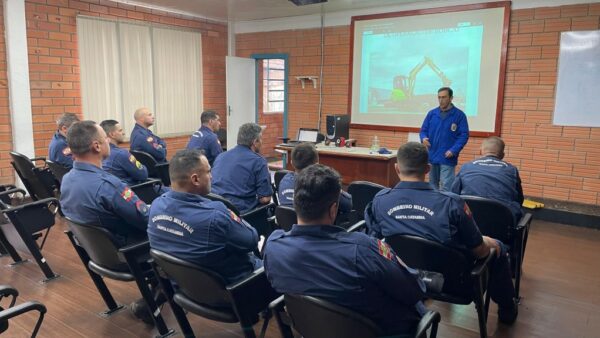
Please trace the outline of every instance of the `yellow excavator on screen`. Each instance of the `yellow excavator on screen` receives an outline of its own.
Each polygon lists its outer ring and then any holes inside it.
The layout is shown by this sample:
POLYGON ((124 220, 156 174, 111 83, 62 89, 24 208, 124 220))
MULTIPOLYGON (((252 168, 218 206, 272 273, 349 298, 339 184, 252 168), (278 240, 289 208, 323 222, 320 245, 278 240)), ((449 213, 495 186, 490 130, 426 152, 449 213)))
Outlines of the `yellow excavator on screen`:
POLYGON ((451 81, 429 57, 425 56, 422 61, 411 70, 408 76, 400 75, 394 77, 393 84, 393 88, 391 94, 391 101, 398 102, 409 100, 414 97, 414 91, 417 75, 425 66, 429 66, 435 74, 439 76, 444 87, 450 87, 451 81))

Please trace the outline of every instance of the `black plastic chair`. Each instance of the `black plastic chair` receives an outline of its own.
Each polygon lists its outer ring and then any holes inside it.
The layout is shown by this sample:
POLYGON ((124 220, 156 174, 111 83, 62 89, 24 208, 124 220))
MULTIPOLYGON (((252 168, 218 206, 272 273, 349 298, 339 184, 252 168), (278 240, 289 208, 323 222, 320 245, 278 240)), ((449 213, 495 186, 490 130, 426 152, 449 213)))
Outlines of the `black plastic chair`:
POLYGON ((462 304, 466 305, 474 302, 477 310, 480 334, 482 338, 487 337, 487 318, 490 296, 487 292, 489 277, 489 269, 495 255, 495 250, 491 250, 489 255, 484 259, 476 260, 470 252, 457 249, 420 237, 407 235, 395 235, 386 238, 386 242, 391 246, 396 253, 408 266, 421 270, 440 273, 444 278, 442 290, 438 292, 427 289, 427 296, 437 300, 457 304, 462 304))
POLYGON ((55 193, 58 189, 56 180, 54 176, 46 166, 39 167, 35 166, 33 162, 42 161, 45 163, 45 157, 30 158, 17 152, 11 151, 10 154, 12 159, 11 163, 25 187, 27 191, 33 200, 39 200, 51 197, 55 197, 55 193))
POLYGON ((523 260, 530 226, 532 219, 532 214, 526 213, 515 225, 515 219, 510 209, 504 204, 498 201, 482 197, 461 195, 468 205, 479 228, 482 234, 499 240, 508 246, 511 259, 511 268, 515 281, 515 291, 517 299, 520 298, 519 294, 523 260))
MULTIPOLYGON (((153 249, 149 252, 154 260, 153 265, 161 286, 167 297, 177 320, 185 337, 194 337, 193 331, 182 309, 211 320, 229 323, 239 322, 246 338, 256 338, 253 327, 258 321, 260 312, 266 310, 270 302, 279 296, 272 288, 267 278, 263 268, 255 271, 243 280, 229 285, 221 276, 210 270, 160 251, 153 249), (172 289, 170 280, 178 285, 177 292, 172 289)), ((264 336, 270 317, 266 317, 262 327, 260 337, 264 336)))
POLYGON ((355 210, 357 214, 358 220, 364 219, 364 213, 367 206, 373 199, 378 192, 387 187, 379 184, 366 181, 354 181, 349 184, 347 191, 352 197, 353 210, 355 210))
POLYGON ((46 164, 58 183, 60 189, 60 184, 62 183, 62 179, 70 170, 69 168, 65 167, 62 165, 49 160, 46 160, 46 164))
POLYGON ((150 179, 148 181, 131 186, 130 185, 130 189, 143 201, 147 204, 151 204, 155 199, 161 195, 162 183, 159 179, 150 179))
POLYGON ((171 185, 169 173, 169 163, 158 163, 155 158, 151 155, 145 152, 141 151, 131 150, 131 154, 135 156, 137 160, 141 163, 147 168, 149 177, 159 179, 162 181, 163 185, 167 187, 171 185))
POLYGON ((284 176, 293 171, 291 171, 283 169, 276 171, 274 174, 274 179, 272 184, 273 192, 273 200, 276 206, 279 206, 280 204, 278 192, 279 188, 279 185, 284 176))
POLYGON ((240 211, 229 200, 225 198, 220 195, 214 193, 210 193, 204 196, 204 197, 209 199, 213 201, 218 201, 223 203, 228 209, 232 211, 238 216, 240 216, 240 211))
MULTIPOLYGON (((383 336, 383 330, 374 322, 361 314, 346 308, 319 298, 305 295, 286 294, 277 302, 285 304, 285 309, 290 318, 292 327, 305 338, 327 338, 331 337, 360 338, 378 337, 383 336)), ((427 338, 427 330, 431 329, 430 338, 437 337, 437 329, 441 316, 438 312, 428 311, 419 323, 414 337, 427 338)), ((274 302, 270 306, 281 328, 286 325, 281 317, 282 310, 281 305, 274 302)), ((281 332, 283 337, 292 337, 289 330, 285 329, 281 332)))
POLYGON ((275 210, 275 214, 277 226, 285 231, 291 230, 292 226, 297 223, 297 215, 295 209, 290 207, 284 206, 277 206, 275 210))
MULTIPOLYGON (((52 270, 41 252, 49 233, 50 228, 55 224, 55 216, 60 207, 57 199, 53 198, 47 198, 15 206, 0 201, 0 210, 7 218, 11 224, 3 224, 0 233, 0 241, 4 247, 11 256, 15 264, 19 264, 27 262, 27 260, 23 260, 5 236, 4 231, 11 231, 14 229, 46 277, 45 282, 49 281, 58 277, 52 270), (42 243, 38 246, 36 240, 43 236, 42 243), (46 230, 44 235, 41 233, 46 230)), ((0 196, 5 196, 16 193, 24 195, 25 191, 17 188, 1 192, 0 196)))
POLYGON ((116 303, 102 277, 128 282, 135 281, 142 296, 150 310, 154 322, 161 336, 167 336, 175 332, 168 329, 163 319, 150 287, 155 280, 153 272, 148 263, 149 257, 149 242, 146 240, 119 248, 113 235, 106 229, 98 226, 82 224, 74 221, 66 217, 70 231, 65 231, 82 262, 108 308, 100 315, 107 316, 125 307, 116 303))
POLYGON ((19 292, 14 288, 6 285, 0 285, 0 300, 5 297, 13 297, 7 309, 0 308, 0 334, 8 330, 9 326, 9 319, 31 311, 39 311, 39 316, 31 336, 33 338, 37 336, 47 309, 44 305, 36 301, 29 301, 15 306, 19 292))

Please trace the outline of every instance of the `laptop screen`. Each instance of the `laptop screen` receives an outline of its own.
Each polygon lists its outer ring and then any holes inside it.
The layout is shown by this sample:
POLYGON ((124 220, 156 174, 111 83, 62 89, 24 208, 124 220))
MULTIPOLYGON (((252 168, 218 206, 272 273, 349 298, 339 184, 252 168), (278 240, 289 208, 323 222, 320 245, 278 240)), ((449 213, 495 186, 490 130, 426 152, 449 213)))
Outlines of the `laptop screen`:
POLYGON ((317 143, 318 131, 317 129, 306 129, 300 128, 298 134, 298 141, 301 142, 310 142, 317 143))

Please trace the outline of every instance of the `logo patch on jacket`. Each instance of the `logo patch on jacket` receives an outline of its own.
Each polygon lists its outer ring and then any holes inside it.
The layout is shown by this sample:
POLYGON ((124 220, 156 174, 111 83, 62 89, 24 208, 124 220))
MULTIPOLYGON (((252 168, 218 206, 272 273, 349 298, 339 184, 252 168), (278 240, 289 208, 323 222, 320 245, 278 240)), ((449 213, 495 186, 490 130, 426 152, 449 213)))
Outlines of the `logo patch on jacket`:
POLYGON ((128 187, 126 187, 121 194, 122 197, 128 202, 132 200, 133 196, 135 196, 132 190, 128 187))
POLYGON ((457 125, 456 123, 452 123, 451 126, 451 131, 455 132, 457 129, 457 125))
POLYGON ((233 211, 229 210, 231 218, 237 222, 239 223, 241 222, 240 217, 236 215, 233 211))
POLYGON ((464 203, 464 211, 468 217, 472 218, 472 213, 470 209, 467 204, 468 203, 464 203))
POLYGON ((67 147, 62 150, 62 154, 66 156, 71 155, 71 151, 70 147, 67 147))
POLYGON ((152 141, 153 143, 153 138, 152 137, 148 137, 147 140, 147 142, 151 143, 152 141))
POLYGON ((378 248, 379 254, 389 260, 393 260, 394 256, 394 255, 390 246, 386 243, 381 240, 378 240, 378 248))

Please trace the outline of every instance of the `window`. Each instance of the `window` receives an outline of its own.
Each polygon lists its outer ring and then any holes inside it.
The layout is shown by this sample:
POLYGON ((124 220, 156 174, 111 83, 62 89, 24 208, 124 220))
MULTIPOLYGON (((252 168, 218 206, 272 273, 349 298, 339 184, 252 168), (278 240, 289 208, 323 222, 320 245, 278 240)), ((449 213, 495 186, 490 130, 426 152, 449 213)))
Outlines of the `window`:
POLYGON ((263 113, 283 113, 284 109, 285 95, 285 59, 265 59, 263 62, 263 113))
POLYGON ((133 114, 136 109, 142 107, 149 107, 156 115, 154 131, 164 136, 191 133, 196 129, 199 122, 198 113, 203 110, 201 34, 196 31, 178 29, 141 23, 116 21, 99 18, 77 17, 77 26, 80 56, 83 113, 85 118, 99 122, 106 119, 115 119, 119 121, 128 136, 134 125, 133 114))

